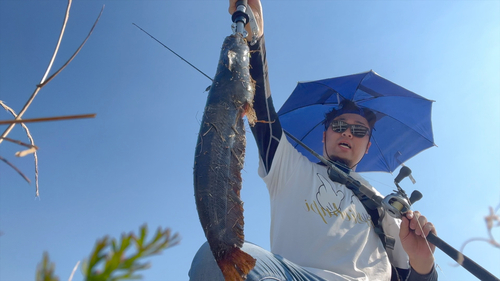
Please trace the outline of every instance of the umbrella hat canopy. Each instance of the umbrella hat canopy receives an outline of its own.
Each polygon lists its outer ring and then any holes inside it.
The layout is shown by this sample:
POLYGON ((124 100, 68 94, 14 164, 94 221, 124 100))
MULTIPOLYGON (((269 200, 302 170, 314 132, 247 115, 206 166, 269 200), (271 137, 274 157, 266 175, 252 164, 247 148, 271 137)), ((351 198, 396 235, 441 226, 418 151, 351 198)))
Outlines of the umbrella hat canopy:
MULTIPOLYGON (((373 129, 371 139, 372 144, 369 153, 365 155, 356 168, 356 172, 382 171, 391 173, 400 165, 418 153, 434 145, 431 118, 431 109, 433 101, 416 94, 382 77, 371 70, 363 73, 309 82, 300 82, 277 114, 284 129, 322 156, 323 150, 322 138, 324 129, 323 123, 326 113, 339 106, 340 102, 345 99, 352 101, 359 107, 368 109, 376 113, 377 121, 373 129)), ((312 161, 317 162, 318 160, 303 148, 290 139, 290 141, 298 150, 312 161)))

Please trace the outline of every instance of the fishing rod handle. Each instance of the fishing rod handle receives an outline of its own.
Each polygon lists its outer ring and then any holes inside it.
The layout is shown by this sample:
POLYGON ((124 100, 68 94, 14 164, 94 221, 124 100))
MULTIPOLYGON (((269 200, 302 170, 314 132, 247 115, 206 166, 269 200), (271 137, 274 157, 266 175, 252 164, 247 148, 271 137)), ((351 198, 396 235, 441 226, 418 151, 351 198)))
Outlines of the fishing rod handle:
POLYGON ((236 6, 238 9, 238 6, 243 5, 245 7, 247 7, 247 0, 239 0, 236 2, 236 6))
POLYGON ((232 15, 232 17, 233 25, 237 25, 237 26, 233 28, 236 28, 236 32, 242 33, 243 35, 245 25, 249 22, 249 17, 246 11, 247 9, 247 0, 238 0, 236 3, 236 10, 232 15))
POLYGON ((445 253, 463 267, 480 280, 488 281, 492 280, 493 281, 500 281, 500 280, 488 271, 466 256, 445 242, 440 238, 433 233, 431 231, 426 237, 428 241, 437 247, 445 253))

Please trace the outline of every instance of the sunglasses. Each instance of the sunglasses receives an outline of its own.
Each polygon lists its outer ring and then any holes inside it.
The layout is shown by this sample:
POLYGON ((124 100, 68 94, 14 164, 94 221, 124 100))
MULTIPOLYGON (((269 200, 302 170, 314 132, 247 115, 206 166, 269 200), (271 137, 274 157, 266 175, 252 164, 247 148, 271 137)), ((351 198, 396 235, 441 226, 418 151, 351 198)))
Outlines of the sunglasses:
POLYGON ((330 125, 333 131, 338 133, 342 133, 346 131, 349 127, 351 131, 351 132, 354 137, 363 138, 370 130, 370 129, 362 125, 354 124, 349 124, 341 120, 334 120, 330 125))

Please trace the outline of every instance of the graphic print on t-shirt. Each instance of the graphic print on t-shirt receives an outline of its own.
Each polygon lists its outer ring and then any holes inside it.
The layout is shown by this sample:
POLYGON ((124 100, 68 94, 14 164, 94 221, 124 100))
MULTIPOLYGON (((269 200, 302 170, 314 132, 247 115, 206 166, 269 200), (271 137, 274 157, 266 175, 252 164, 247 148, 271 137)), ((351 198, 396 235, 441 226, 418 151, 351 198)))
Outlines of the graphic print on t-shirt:
POLYGON ((335 190, 333 186, 321 175, 317 174, 319 179, 322 184, 319 186, 318 191, 316 195, 317 202, 319 203, 321 207, 332 213, 335 212, 342 212, 342 205, 345 198, 345 194, 340 190, 335 190))
POLYGON ((336 189, 334 185, 322 175, 318 173, 317 176, 321 183, 316 194, 316 200, 313 202, 306 202, 307 212, 311 211, 314 213, 318 214, 325 224, 328 224, 328 219, 334 217, 350 221, 354 223, 366 223, 370 224, 370 217, 360 202, 354 195, 349 196, 350 198, 341 190, 336 189))

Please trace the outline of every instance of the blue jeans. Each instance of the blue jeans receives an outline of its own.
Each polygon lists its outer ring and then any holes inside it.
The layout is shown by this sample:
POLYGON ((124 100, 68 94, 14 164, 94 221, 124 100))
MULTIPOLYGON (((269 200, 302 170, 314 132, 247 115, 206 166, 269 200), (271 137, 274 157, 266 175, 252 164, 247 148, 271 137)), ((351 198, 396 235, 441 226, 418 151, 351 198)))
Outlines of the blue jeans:
MULTIPOLYGON (((327 281, 309 272, 300 266, 293 263, 278 255, 272 253, 258 246, 246 241, 241 249, 256 259, 256 266, 251 270, 247 276, 247 281, 285 281, 289 280, 318 281, 327 281)), ((205 242, 198 251, 193 259, 189 275, 191 281, 199 281, 203 280, 218 281, 224 281, 224 278, 214 258, 207 242, 205 242)))

